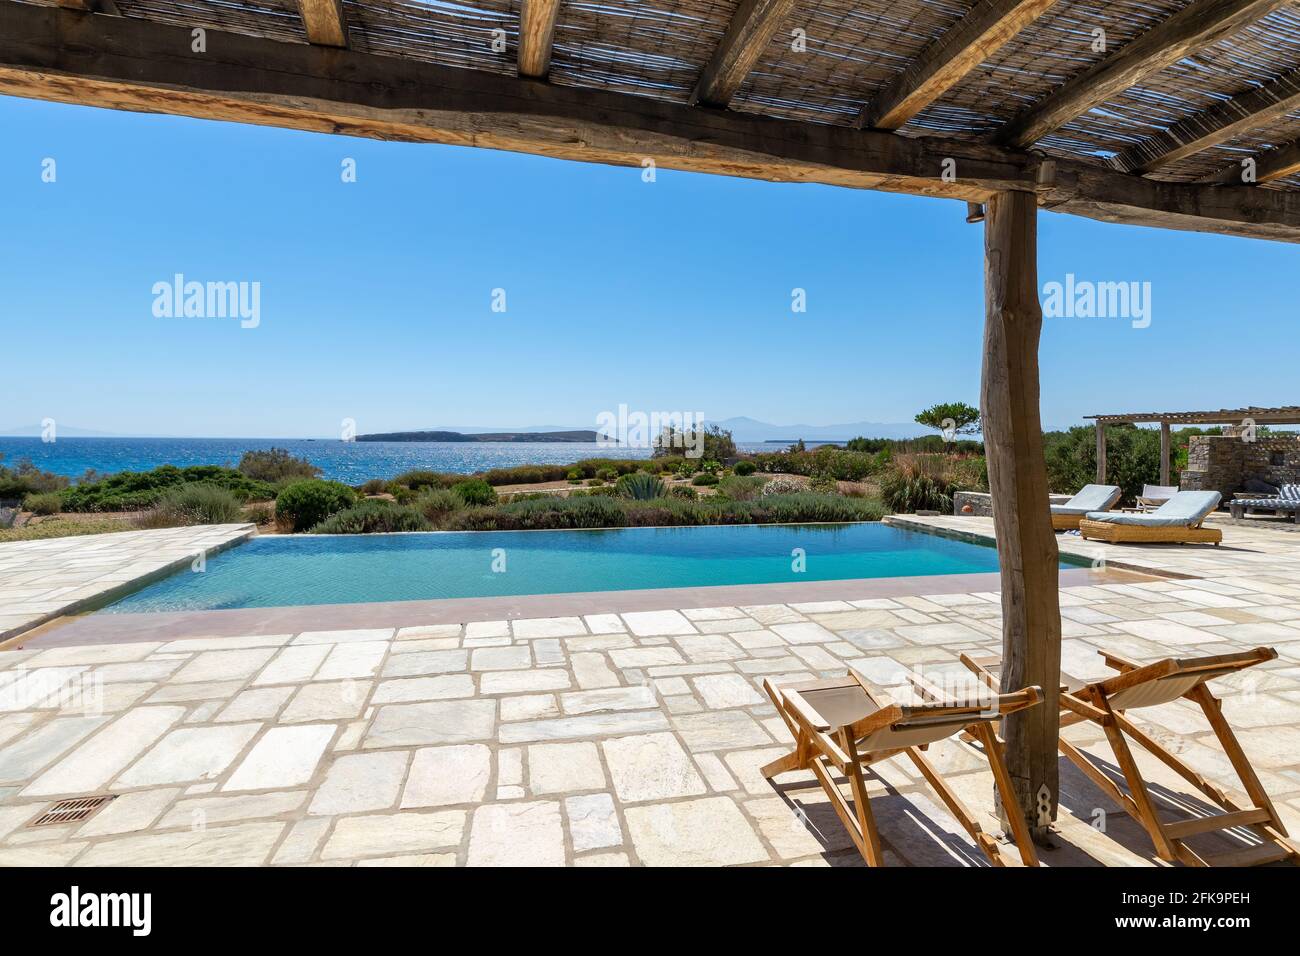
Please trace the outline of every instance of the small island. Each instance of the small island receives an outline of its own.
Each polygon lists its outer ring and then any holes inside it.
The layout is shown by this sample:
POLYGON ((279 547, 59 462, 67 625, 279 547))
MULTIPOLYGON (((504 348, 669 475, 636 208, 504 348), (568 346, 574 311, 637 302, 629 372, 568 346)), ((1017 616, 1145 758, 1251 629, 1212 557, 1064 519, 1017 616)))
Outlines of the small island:
POLYGON ((469 434, 451 431, 428 430, 369 434, 356 436, 356 441, 389 442, 537 442, 560 443, 591 443, 600 440, 601 436, 594 430, 581 430, 538 432, 506 432, 469 434))

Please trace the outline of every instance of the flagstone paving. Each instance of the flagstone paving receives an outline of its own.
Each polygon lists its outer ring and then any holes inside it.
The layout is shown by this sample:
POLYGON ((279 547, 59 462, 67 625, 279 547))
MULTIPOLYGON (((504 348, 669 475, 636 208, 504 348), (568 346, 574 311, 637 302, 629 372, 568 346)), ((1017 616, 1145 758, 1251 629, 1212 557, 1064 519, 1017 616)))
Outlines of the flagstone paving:
MULTIPOLYGON (((942 684, 960 673, 957 654, 999 649, 1001 608, 996 592, 978 592, 454 623, 413 620, 411 626, 42 647, 40 640, 0 654, 0 865, 755 865, 860 865, 860 860, 820 789, 803 773, 766 781, 757 769, 790 748, 789 733, 762 692, 762 685, 844 673, 849 665, 900 697, 910 668, 942 684), (33 828, 26 825, 62 798, 113 794, 106 808, 85 822, 33 828)), ((1291 832, 1300 831, 1300 537, 1264 530, 1231 528, 1221 549, 1096 546, 1061 536, 1062 548, 1084 556, 1186 576, 1062 588, 1063 668, 1080 678, 1106 675, 1099 647, 1138 659, 1225 652, 1267 643, 1280 659, 1214 685, 1291 832)), ((869 784, 889 863, 968 866, 986 862, 911 767, 892 759, 879 765, 869 784)), ((1059 848, 1043 853, 1047 865, 1159 865, 1139 829, 1074 769, 1063 764, 1059 848)), ((1140 712, 1140 724, 1217 784, 1240 789, 1199 710, 1180 702, 1140 712)), ((930 755, 987 828, 996 832, 990 777, 978 752, 956 739, 932 746, 930 755)), ((1205 807, 1163 766, 1139 753, 1144 773, 1183 807, 1205 807)), ((960 534, 992 534, 986 518, 908 519, 960 534)), ((1090 748, 1100 735, 1081 724, 1069 733, 1090 748)))
POLYGON ((137 582, 161 576, 195 560, 199 555, 210 555, 255 534, 254 524, 234 524, 176 528, 11 542, 0 547, 0 643, 61 614, 67 614, 109 598, 137 582))

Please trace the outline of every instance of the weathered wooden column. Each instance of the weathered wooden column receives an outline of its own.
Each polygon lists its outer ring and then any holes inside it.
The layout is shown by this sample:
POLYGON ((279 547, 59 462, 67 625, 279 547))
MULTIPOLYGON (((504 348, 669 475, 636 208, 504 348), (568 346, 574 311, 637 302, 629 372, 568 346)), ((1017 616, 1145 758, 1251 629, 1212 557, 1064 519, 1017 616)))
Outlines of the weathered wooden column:
POLYGON ((1036 201, 1033 193, 1000 193, 988 204, 985 237, 986 320, 983 364, 982 419, 1000 565, 1003 623, 1003 692, 1039 685, 1046 695, 1042 704, 1009 716, 1003 723, 1007 760, 1020 806, 1002 812, 1022 812, 1037 840, 1045 840, 1047 824, 1055 817, 1058 798, 1057 747, 1061 625, 1058 596, 1058 551, 1051 522, 1040 416, 1038 351, 1042 323, 1036 265, 1036 201))
POLYGON ((1171 437, 1170 430, 1170 423, 1163 420, 1160 424, 1160 484, 1166 486, 1170 484, 1171 463, 1170 458, 1171 453, 1170 442, 1171 437))
POLYGON ((1097 469, 1096 480, 1098 484, 1104 484, 1106 480, 1106 437, 1103 422, 1097 421, 1095 426, 1096 430, 1096 465, 1097 469))

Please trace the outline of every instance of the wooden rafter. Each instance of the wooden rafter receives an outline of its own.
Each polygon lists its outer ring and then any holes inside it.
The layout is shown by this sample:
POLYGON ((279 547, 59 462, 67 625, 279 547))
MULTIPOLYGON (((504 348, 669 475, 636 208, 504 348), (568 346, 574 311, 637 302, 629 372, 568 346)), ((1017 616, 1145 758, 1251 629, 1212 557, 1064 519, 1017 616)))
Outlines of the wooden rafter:
POLYGON ((981 0, 958 23, 933 42, 872 100, 863 107, 856 124, 861 128, 897 129, 932 103, 1057 2, 1057 0, 981 0))
POLYGON ((1246 166, 1240 161, 1222 172, 1203 180, 1204 182, 1234 184, 1245 182, 1264 183, 1278 180, 1300 174, 1300 140, 1273 150, 1269 150, 1249 158, 1254 159, 1253 176, 1249 181, 1245 179, 1246 166))
POLYGON ((191 53, 187 28, 128 17, 99 17, 52 7, 0 1, 0 94, 127 110, 178 115, 400 141, 479 146, 575 160, 640 167, 648 157, 663 168, 786 182, 809 182, 981 202, 1005 190, 1035 193, 1040 207, 1102 220, 1300 242, 1300 194, 1249 187, 1158 182, 1080 162, 1046 160, 1025 152, 987 145, 776 119, 607 91, 539 83, 494 73, 223 32, 204 54, 191 53))
POLYGON ((1146 173, 1232 139, 1240 134, 1263 127, 1300 108, 1300 69, 1282 76, 1269 83, 1226 101, 1210 109, 1193 115, 1146 141, 1139 143, 1117 156, 1114 163, 1121 171, 1146 173))
POLYGON ((1074 119, 1198 50, 1239 31, 1254 21, 1287 4, 1291 0, 1194 0, 1190 4, 1159 25, 1142 34, 1092 67, 1070 80, 1035 106, 1006 125, 997 136, 998 141, 1008 146, 1027 147, 1074 119))
POLYGON ((793 0, 742 0, 734 13, 724 37, 701 73, 692 95, 691 102, 723 107, 729 103, 788 14, 793 4, 793 0))
POLYGON ((57 5, 70 9, 95 13, 95 12, 117 16, 121 14, 114 0, 56 0, 57 5))
POLYGON ((309 42, 316 45, 335 47, 347 47, 349 43, 346 22, 342 7, 341 0, 298 0, 300 11, 309 42))
POLYGON ((522 0, 517 63, 520 77, 545 78, 549 71, 552 56, 554 31, 560 6, 560 0, 522 0))

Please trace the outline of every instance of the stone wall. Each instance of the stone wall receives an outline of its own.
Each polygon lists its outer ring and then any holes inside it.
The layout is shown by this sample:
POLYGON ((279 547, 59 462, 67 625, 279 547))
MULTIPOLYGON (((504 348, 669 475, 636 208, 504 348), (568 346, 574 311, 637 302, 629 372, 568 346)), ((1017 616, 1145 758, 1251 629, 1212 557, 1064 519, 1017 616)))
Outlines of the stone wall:
POLYGON ((1184 490, 1218 490, 1226 499, 1242 488, 1245 480, 1253 476, 1276 486, 1286 483, 1300 483, 1300 439, 1294 436, 1261 438, 1246 442, 1240 435, 1196 435, 1190 439, 1187 468, 1181 474, 1180 487, 1184 490))
MULTIPOLYGON (((971 515, 989 517, 993 516, 992 495, 986 492, 971 492, 964 491, 953 493, 954 515, 971 515), (963 510, 966 506, 970 507, 970 511, 963 510)), ((1061 494, 1053 494, 1048 496, 1052 504, 1061 504, 1069 500, 1070 496, 1061 494)))

